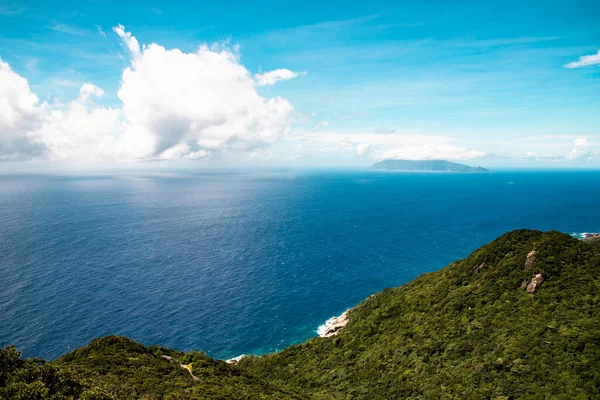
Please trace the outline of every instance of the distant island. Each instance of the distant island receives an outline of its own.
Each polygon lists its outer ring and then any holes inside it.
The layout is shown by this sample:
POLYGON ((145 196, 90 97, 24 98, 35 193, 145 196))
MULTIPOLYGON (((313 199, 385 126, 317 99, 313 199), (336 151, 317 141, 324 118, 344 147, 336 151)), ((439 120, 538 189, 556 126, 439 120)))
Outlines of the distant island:
POLYGON ((487 172, 490 170, 480 167, 473 167, 463 164, 456 163, 443 160, 409 160, 387 159, 373 164, 372 169, 394 171, 418 171, 441 172, 487 172))

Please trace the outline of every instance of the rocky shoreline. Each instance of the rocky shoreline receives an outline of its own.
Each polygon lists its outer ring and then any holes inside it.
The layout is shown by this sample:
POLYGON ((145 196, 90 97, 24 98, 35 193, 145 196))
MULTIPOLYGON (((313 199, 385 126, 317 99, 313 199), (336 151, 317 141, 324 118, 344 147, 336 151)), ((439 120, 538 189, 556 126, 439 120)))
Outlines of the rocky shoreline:
POLYGON ((333 336, 337 334, 342 328, 346 326, 349 321, 348 316, 351 309, 349 309, 337 317, 333 317, 326 321, 324 325, 323 325, 318 328, 318 332, 319 336, 324 338, 333 336))
MULTIPOLYGON (((348 309, 343 313, 339 316, 328 319, 324 324, 320 326, 317 330, 319 337, 325 338, 337 335, 341 330, 342 328, 346 326, 349 321, 348 316, 351 309, 348 309)), ((244 354, 226 360, 224 361, 230 364, 236 364, 246 355, 244 354)))
POLYGON ((586 239, 593 238, 600 238, 600 233, 589 233, 585 232, 587 233, 582 233, 582 238, 586 239))
POLYGON ((230 364, 235 364, 239 362, 244 356, 245 358, 245 354, 244 354, 225 360, 225 361, 230 364))

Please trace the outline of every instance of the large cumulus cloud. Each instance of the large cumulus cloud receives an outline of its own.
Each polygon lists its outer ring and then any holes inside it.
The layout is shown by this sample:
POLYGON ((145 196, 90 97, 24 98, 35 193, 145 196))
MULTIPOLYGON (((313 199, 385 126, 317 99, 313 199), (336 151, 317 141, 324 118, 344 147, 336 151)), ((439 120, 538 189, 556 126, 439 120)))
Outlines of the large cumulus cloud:
POLYGON ((43 156, 64 159, 154 159, 198 158, 225 152, 244 152, 269 146, 288 130, 292 108, 288 101, 280 97, 262 98, 255 89, 260 84, 241 63, 238 52, 223 45, 201 46, 194 52, 188 53, 154 44, 140 46, 136 38, 120 25, 112 29, 120 38, 130 57, 130 66, 123 71, 118 96, 122 104, 120 108, 106 108, 97 106, 92 99, 103 95, 103 90, 89 82, 81 87, 80 96, 65 105, 50 107, 47 103, 40 104, 36 95, 32 93, 26 80, 11 70, 7 63, 0 62, 0 159, 33 158, 43 156))
POLYGON ((123 112, 127 122, 125 140, 132 145, 137 145, 139 156, 148 156, 162 158, 176 158, 195 155, 202 156, 215 151, 234 150, 243 151, 271 144, 287 129, 292 105, 286 100, 281 98, 263 99, 256 91, 256 83, 247 69, 240 63, 238 54, 232 50, 218 46, 209 47, 203 44, 196 53, 184 53, 177 49, 168 50, 158 44, 152 44, 141 49, 137 48, 135 39, 118 27, 114 30, 123 37, 132 57, 132 65, 123 72, 122 83, 118 96, 123 104, 123 112))
POLYGON ((0 160, 18 160, 41 156, 47 151, 46 146, 37 137, 36 132, 41 125, 47 108, 46 104, 39 104, 39 99, 31 90, 26 79, 20 76, 12 70, 8 63, 4 62, 0 58, 0 160))

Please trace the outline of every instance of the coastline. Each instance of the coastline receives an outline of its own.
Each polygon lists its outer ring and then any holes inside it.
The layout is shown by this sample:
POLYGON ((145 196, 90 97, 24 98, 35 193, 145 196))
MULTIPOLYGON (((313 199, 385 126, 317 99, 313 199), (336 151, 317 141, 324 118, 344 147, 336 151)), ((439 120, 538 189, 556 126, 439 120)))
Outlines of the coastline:
POLYGON ((317 332, 320 338, 325 338, 337 335, 347 324, 349 320, 348 316, 352 308, 349 308, 340 315, 336 317, 334 316, 329 319, 322 325, 317 328, 317 332))
MULTIPOLYGON (((348 316, 350 312, 353 308, 347 308, 343 313, 338 316, 334 316, 325 321, 326 322, 319 326, 316 331, 318 337, 323 338, 331 337, 336 335, 346 326, 349 321, 348 316)), ((222 360, 230 364, 236 364, 243 358, 247 356, 246 354, 242 354, 234 357, 222 360)), ((280 350, 276 350, 275 352, 282 351, 280 350)), ((266 354, 272 354, 270 353, 263 353, 266 354)))

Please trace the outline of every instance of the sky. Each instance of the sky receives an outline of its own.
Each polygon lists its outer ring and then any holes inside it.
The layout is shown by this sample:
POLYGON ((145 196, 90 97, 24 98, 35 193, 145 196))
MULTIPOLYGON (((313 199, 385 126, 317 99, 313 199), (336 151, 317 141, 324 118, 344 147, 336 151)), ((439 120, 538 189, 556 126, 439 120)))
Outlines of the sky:
POLYGON ((597 1, 420 1, 320 2, 130 1, 0 1, 0 170, 15 170, 23 166, 74 165, 107 165, 118 168, 132 165, 189 166, 366 166, 382 159, 444 159, 485 166, 544 168, 600 168, 600 6, 597 1))

